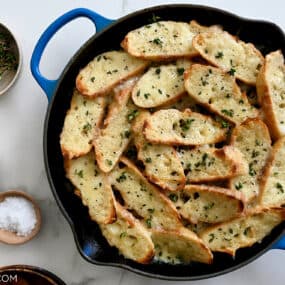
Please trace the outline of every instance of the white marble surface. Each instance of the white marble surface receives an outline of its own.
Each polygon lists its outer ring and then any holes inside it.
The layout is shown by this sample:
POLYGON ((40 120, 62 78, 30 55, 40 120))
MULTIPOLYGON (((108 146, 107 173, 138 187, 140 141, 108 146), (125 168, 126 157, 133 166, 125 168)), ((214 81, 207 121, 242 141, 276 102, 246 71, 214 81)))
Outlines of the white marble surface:
MULTIPOLYGON (((9 246, 0 244, 0 266, 11 264, 28 264, 40 266, 52 271, 69 284, 102 284, 106 285, 129 284, 165 284, 165 281, 148 279, 120 269, 90 265, 82 259, 76 249, 70 228, 60 212, 52 196, 47 180, 43 164, 42 143, 43 123, 47 106, 47 100, 43 92, 33 79, 29 69, 29 62, 33 47, 42 32, 56 17, 73 8, 80 7, 86 7, 94 10, 110 18, 115 19, 135 10, 164 3, 181 3, 182 1, 137 0, 50 0, 46 1, 30 0, 23 1, 15 0, 1 1, 0 22, 6 23, 15 33, 21 44, 24 58, 22 71, 18 80, 13 88, 0 99, 0 192, 17 187, 30 193, 38 200, 42 210, 43 220, 42 230, 38 236, 28 244, 20 246, 9 246)), ((260 285, 273 284, 280 285, 285 283, 285 252, 278 250, 272 250, 253 263, 237 271, 210 280, 196 281, 196 285, 227 285, 260 285)), ((56 78, 72 54, 93 32, 93 25, 85 19, 75 21, 61 31, 50 44, 44 56, 41 67, 44 74, 50 78, 56 78)), ((284 1, 242 0, 237 1, 221 0, 201 0, 199 1, 183 1, 184 3, 202 4, 219 7, 247 17, 265 19, 273 21, 285 30, 284 1)), ((176 284, 176 282, 167 282, 167 284, 176 284)))

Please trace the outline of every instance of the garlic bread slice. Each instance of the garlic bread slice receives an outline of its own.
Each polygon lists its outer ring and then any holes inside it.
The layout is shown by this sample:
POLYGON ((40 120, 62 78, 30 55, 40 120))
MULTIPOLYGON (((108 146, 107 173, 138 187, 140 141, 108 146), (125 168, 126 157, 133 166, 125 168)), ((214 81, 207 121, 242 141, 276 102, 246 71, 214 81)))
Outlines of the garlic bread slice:
POLYGON ((102 224, 106 224, 111 223, 115 220, 116 216, 114 204, 113 192, 105 174, 101 172, 97 165, 93 151, 86 155, 81 157, 70 160, 65 160, 65 165, 66 175, 70 180, 80 194, 77 196, 80 196, 84 205, 88 207, 90 216, 92 220, 98 223, 102 224))
POLYGON ((184 171, 175 149, 171 146, 164 145, 158 144, 152 144, 145 140, 143 133, 143 128, 145 120, 150 116, 150 113, 146 111, 139 113, 139 115, 132 126, 134 135, 134 142, 138 151, 138 159, 142 161, 145 167, 145 174, 149 180, 164 189, 169 189, 167 190, 174 191, 179 190, 183 188, 185 184, 185 178, 184 171))
POLYGON ((204 243, 196 234, 189 230, 185 228, 181 227, 178 231, 151 230, 151 237, 153 242, 155 246, 155 259, 166 263, 177 264, 181 263, 185 264, 189 263, 193 261, 202 263, 211 264, 213 260, 213 256, 210 250, 204 243))
POLYGON ((271 232, 273 228, 282 222, 285 218, 285 209, 258 209, 242 217, 234 219, 231 221, 215 225, 207 229, 200 234, 201 238, 212 251, 224 252, 229 254, 235 256, 236 251, 240 248, 248 247, 252 246, 255 242, 261 242, 265 236, 267 236, 271 232))
POLYGON ((242 174, 246 174, 248 170, 248 164, 244 159, 242 153, 238 149, 231 146, 225 146, 220 149, 202 146, 203 147, 197 147, 193 149, 180 149, 178 153, 180 159, 187 179, 187 184, 192 183, 205 182, 216 181, 231 178, 242 174))
POLYGON ((223 31, 221 26, 217 25, 207 26, 202 25, 196 21, 195 20, 191 20, 189 24, 190 25, 190 29, 196 34, 198 34, 206 32, 218 32, 223 31))
POLYGON ((265 116, 265 121, 269 128, 270 132, 272 136, 275 140, 285 135, 285 71, 284 58, 281 51, 279 50, 268 54, 265 58, 265 62, 259 73, 257 82, 257 86, 258 98, 265 116))
POLYGON ((264 174, 262 178, 260 195, 259 200, 260 204, 265 207, 285 207, 285 160, 284 162, 285 154, 285 137, 283 137, 274 144, 271 155, 267 164, 264 174))
POLYGON ((202 222, 197 222, 199 223, 188 223, 185 225, 184 226, 188 229, 195 233, 196 234, 200 237, 200 233, 201 233, 207 229, 209 227, 213 225, 211 224, 210 224, 202 222))
POLYGON ((256 85, 256 80, 259 70, 265 60, 259 50, 257 50, 253 44, 243 42, 225 31, 221 32, 207 32, 197 35, 193 40, 193 45, 200 55, 214 65, 229 73, 244 82, 252 85, 256 85))
POLYGON ((117 202, 115 203, 116 209, 117 218, 115 222, 111 224, 106 225, 102 224, 99 225, 101 229, 103 235, 111 246, 114 246, 119 249, 120 253, 126 258, 133 260, 139 263, 145 264, 150 262, 154 255, 154 245, 152 241, 148 232, 134 216, 125 209, 117 202))
POLYGON ((182 95, 185 92, 183 75, 184 71, 190 67, 191 61, 189 60, 179 60, 174 64, 164 65, 152 67, 139 79, 132 92, 132 98, 135 104, 140 107, 145 108, 151 108, 155 107, 171 102, 182 95))
POLYGON ((122 167, 116 167, 110 174, 111 183, 114 187, 121 195, 127 208, 136 212, 136 214, 143 218, 144 224, 147 228, 164 229, 168 229, 175 230, 181 226, 181 223, 179 219, 179 215, 170 201, 154 186, 147 181, 147 180, 133 164, 125 158, 121 158, 119 162, 125 165, 122 167))
POLYGON ((131 31, 127 34, 121 44, 121 46, 131 55, 140 58, 162 61, 163 60, 185 57, 192 57, 198 54, 192 45, 192 40, 196 34, 196 31, 192 31, 190 25, 184 22, 166 21, 161 21, 146 25, 131 31))
POLYGON ((231 140, 231 145, 240 150, 244 158, 247 162, 249 166, 247 174, 235 177, 230 180, 230 188, 242 192, 245 196, 246 201, 249 202, 253 199, 259 194, 260 184, 260 179, 262 175, 271 150, 271 141, 268 129, 266 125, 262 121, 258 119, 251 119, 246 121, 242 124, 234 129, 232 133, 231 140))
POLYGON ((146 139, 151 142, 172 145, 199 145, 220 142, 226 139, 226 130, 219 127, 221 126, 208 116, 193 112, 187 108, 183 112, 173 109, 169 109, 167 110, 161 110, 154 113, 146 120, 144 131, 146 139))
POLYGON ((135 58, 123 51, 109 51, 96 56, 93 60, 88 63, 83 69, 81 69, 76 79, 76 87, 83 95, 91 97, 102 95, 105 95, 109 92, 117 85, 123 81, 133 76, 142 72, 147 66, 149 62, 139 59, 135 58))
POLYGON ((176 109, 180 111, 184 111, 186 109, 190 109, 190 110, 195 112, 199 112, 201 108, 200 107, 194 99, 187 94, 189 93, 185 93, 180 97, 178 97, 175 101, 168 103, 165 104, 155 109, 156 110, 172 109, 176 109))
POLYGON ((182 202, 178 210, 182 217, 188 220, 192 223, 204 222, 207 223, 217 223, 227 221, 241 215, 243 211, 244 207, 243 197, 242 193, 232 191, 229 189, 214 186, 202 185, 187 185, 179 194, 180 198, 182 202))
POLYGON ((96 157, 98 164, 99 168, 104 172, 110 172, 115 166, 121 155, 127 146, 131 138, 131 127, 132 121, 139 111, 137 107, 131 102, 130 98, 131 92, 131 88, 127 88, 120 91, 115 95, 114 100, 109 107, 109 111, 105 120, 103 128, 97 130, 93 141, 95 149, 96 157))
POLYGON ((192 97, 206 108, 231 122, 235 124, 240 124, 248 118, 254 118, 258 116, 258 110, 249 103, 246 95, 241 92, 238 85, 236 83, 234 77, 218 68, 210 66, 197 64, 193 64, 190 68, 184 75, 185 81, 185 88, 191 97, 192 97))
POLYGON ((60 137, 60 143, 62 154, 66 157, 70 159, 83 155, 87 154, 92 148, 92 142, 95 130, 100 124, 104 113, 105 103, 105 98, 100 97, 100 98, 91 99, 83 97, 75 88, 72 98, 70 108, 67 113, 64 121, 64 125, 60 137))

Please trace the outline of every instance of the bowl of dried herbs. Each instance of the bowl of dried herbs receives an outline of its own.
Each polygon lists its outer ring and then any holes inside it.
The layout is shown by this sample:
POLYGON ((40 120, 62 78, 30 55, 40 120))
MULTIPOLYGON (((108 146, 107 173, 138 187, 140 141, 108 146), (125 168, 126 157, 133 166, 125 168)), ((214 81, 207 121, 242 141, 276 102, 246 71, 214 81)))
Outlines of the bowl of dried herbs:
POLYGON ((19 74, 21 65, 21 52, 17 41, 14 36, 8 28, 4 25, 0 23, 0 95, 2 95, 13 85, 17 78, 19 74))

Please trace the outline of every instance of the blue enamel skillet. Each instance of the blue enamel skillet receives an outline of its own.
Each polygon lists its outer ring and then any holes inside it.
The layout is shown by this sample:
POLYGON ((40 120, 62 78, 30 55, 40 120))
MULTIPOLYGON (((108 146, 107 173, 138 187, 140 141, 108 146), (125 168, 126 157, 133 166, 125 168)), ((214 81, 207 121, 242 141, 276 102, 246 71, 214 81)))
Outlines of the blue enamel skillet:
POLYGON ((106 18, 93 11, 82 8, 76 9, 66 13, 53 22, 44 32, 36 45, 31 58, 31 70, 34 77, 46 94, 49 102, 45 120, 44 133, 44 159, 47 176, 54 196, 60 208, 72 229, 77 247, 81 255, 88 261, 94 264, 120 267, 149 277, 170 280, 195 280, 213 277, 235 270, 251 262, 269 250, 274 249, 285 249, 285 223, 278 226, 260 243, 248 248, 238 250, 234 259, 226 254, 218 253, 214 255, 214 263, 210 265, 195 263, 188 265, 173 265, 154 263, 143 265, 124 259, 115 248, 111 248, 103 237, 97 225, 90 220, 87 209, 73 193, 73 187, 65 177, 62 156, 59 143, 59 136, 61 132, 66 112, 69 108, 75 80, 79 70, 83 67, 98 54, 113 49, 119 49, 121 41, 127 32, 150 22, 154 16, 164 20, 184 21, 188 22, 193 19, 204 25, 219 24, 232 34, 237 35, 244 41, 254 43, 263 54, 279 49, 285 54, 285 35, 279 27, 272 23, 245 19, 224 11, 209 7, 192 5, 165 5, 146 9, 128 15, 115 21, 106 18), (76 53, 70 60, 57 80, 48 80, 40 73, 39 66, 41 57, 48 42, 61 27, 79 17, 85 17, 91 20, 96 28, 96 34, 89 39, 76 53))

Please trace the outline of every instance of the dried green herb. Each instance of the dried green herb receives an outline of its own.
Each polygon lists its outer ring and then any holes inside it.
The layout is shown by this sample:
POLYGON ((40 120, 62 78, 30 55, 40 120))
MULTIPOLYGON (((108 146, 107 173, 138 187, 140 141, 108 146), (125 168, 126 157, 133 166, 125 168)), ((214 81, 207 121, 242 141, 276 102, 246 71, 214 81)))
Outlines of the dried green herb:
POLYGON ((180 119, 179 121, 179 125, 182 130, 182 131, 186 131, 189 130, 190 127, 193 121, 195 121, 195 119, 189 119, 183 120, 185 119, 180 119))
POLYGON ((117 179, 116 177, 116 181, 120 183, 121 182, 125 181, 127 179, 126 172, 123 172, 117 179))
POLYGON ((83 133, 87 135, 90 130, 92 129, 92 125, 90 123, 86 123, 83 127, 82 129, 83 133))
POLYGON ((18 65, 16 57, 13 52, 11 46, 12 38, 9 36, 2 33, 0 33, 0 81, 5 71, 16 70, 18 66, 18 65))
POLYGON ((83 178, 83 170, 78 171, 76 168, 75 173, 75 175, 80 176, 78 177, 83 178))
POLYGON ((139 114, 139 111, 138 110, 134 110, 132 111, 127 114, 127 118, 129 122, 133 121, 135 117, 139 114))
POLYGON ((282 193, 284 193, 284 190, 282 185, 278 182, 277 184, 276 182, 276 188, 282 193))
POLYGON ((228 73, 232 76, 234 76, 236 71, 237 70, 233 68, 232 67, 228 73))
POLYGON ((163 42, 158 38, 156 38, 151 41, 149 42, 153 42, 152 43, 157 45, 162 46, 163 42))
POLYGON ((182 76, 184 73, 185 69, 183 68, 177 68, 177 72, 179 76, 182 76))
POLYGON ((171 201, 175 203, 176 201, 177 203, 178 198, 177 194, 171 193, 172 194, 168 194, 170 195, 168 196, 171 201))
POLYGON ((214 57, 218 59, 223 57, 224 56, 223 52, 220 51, 216 53, 218 54, 214 55, 216 56, 214 57))
POLYGON ((220 111, 227 116, 232 117, 233 117, 234 111, 232 109, 228 110, 227 109, 224 109, 220 111))

